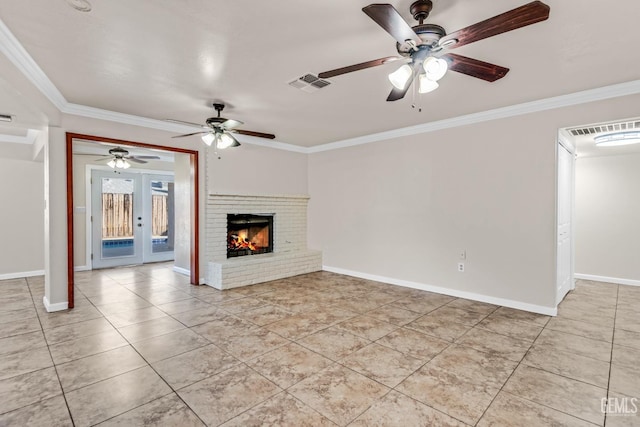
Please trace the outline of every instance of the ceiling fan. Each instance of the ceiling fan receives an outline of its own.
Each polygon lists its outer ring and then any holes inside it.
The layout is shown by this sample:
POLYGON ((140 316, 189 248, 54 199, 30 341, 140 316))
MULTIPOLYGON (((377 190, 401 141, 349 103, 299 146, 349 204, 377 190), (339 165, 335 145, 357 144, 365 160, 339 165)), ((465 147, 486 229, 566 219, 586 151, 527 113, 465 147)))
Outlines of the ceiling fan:
POLYGON ((448 69, 487 81, 492 82, 504 77, 510 69, 501 66, 447 52, 452 49, 545 20, 549 17, 550 7, 540 1, 535 1, 459 30, 449 34, 439 25, 423 23, 433 8, 432 0, 417 0, 410 7, 411 14, 419 23, 412 28, 391 4, 373 4, 366 6, 361 10, 397 40, 396 48, 399 56, 389 56, 320 73, 318 78, 328 78, 400 60, 408 62, 388 76, 394 87, 386 101, 394 101, 404 98, 414 79, 419 78, 419 93, 431 92, 438 87, 437 81, 446 73, 448 69))
MULTIPOLYGON (((120 147, 114 147, 107 152, 110 154, 100 156, 100 158, 95 161, 107 161, 107 165, 113 168, 127 169, 132 165, 128 162, 132 162, 142 164, 149 163, 145 160, 160 159, 160 156, 149 155, 135 156, 129 155, 129 151, 120 147)), ((94 156, 94 154, 79 154, 82 155, 89 155, 94 156)))
POLYGON ((236 147, 241 145, 231 133, 234 133, 269 139, 274 139, 275 135, 266 133, 237 129, 243 122, 231 119, 227 119, 220 116, 225 105, 221 103, 213 103, 213 107, 217 112, 217 117, 211 117, 206 120, 206 125, 202 125, 194 123, 177 120, 167 119, 167 121, 182 124, 186 124, 192 126, 198 126, 207 130, 174 136, 173 138, 185 137, 200 134, 204 143, 210 146, 215 142, 215 147, 219 149, 224 149, 230 147, 236 147))

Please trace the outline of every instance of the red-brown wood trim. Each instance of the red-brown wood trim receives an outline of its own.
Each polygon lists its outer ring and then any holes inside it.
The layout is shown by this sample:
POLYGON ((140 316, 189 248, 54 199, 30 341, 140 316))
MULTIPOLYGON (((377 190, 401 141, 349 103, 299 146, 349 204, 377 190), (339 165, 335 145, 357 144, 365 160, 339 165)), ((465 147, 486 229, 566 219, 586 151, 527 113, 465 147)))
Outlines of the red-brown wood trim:
POLYGON ((193 190, 191 193, 191 227, 192 225, 191 242, 190 277, 192 285, 199 285, 199 264, 198 260, 199 252, 199 216, 198 212, 199 206, 198 153, 198 151, 190 155, 190 165, 191 181, 193 186, 193 190))
POLYGON ((67 207, 68 277, 68 290, 69 308, 73 308, 74 300, 74 272, 73 217, 73 140, 78 139, 122 145, 158 149, 173 152, 190 154, 191 189, 191 219, 192 223, 190 265, 190 282, 195 285, 199 285, 199 184, 198 151, 152 144, 74 133, 66 133, 67 181, 67 207))
MULTIPOLYGON (((66 171, 67 213, 67 270, 68 292, 68 309, 74 308, 74 230, 73 223, 74 219, 73 212, 73 163, 72 143, 73 139, 68 132, 66 135, 66 171)), ((50 195, 47 195, 49 202, 50 204, 50 195)))

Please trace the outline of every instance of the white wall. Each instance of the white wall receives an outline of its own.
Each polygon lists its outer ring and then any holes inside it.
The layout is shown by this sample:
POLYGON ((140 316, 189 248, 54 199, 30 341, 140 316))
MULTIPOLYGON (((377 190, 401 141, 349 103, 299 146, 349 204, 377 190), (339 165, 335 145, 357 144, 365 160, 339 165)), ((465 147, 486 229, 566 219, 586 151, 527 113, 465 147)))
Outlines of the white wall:
POLYGON ((254 145, 244 144, 240 147, 219 152, 221 159, 214 157, 212 149, 209 159, 208 172, 209 193, 236 194, 290 194, 305 195, 308 191, 307 162, 307 155, 299 153, 278 150, 254 145))
POLYGON ((0 232, 2 244, 0 244, 0 279, 12 277, 22 277, 26 274, 42 274, 44 267, 44 225, 43 221, 44 195, 43 187, 44 179, 44 166, 42 162, 36 162, 28 160, 7 158, 0 154, 0 198, 2 205, 0 209, 0 232))
POLYGON ((310 217, 310 247, 323 250, 324 264, 332 269, 394 282, 440 287, 443 292, 488 300, 503 299, 502 303, 541 312, 553 312, 555 305, 555 149, 558 129, 570 125, 637 115, 634 103, 640 102, 639 95, 488 122, 310 155, 309 161, 310 217), (458 273, 459 251, 467 250, 466 272, 458 273))
POLYGON ((579 157, 576 163, 576 273, 585 275, 624 280, 640 282, 640 153, 617 156, 579 157))
MULTIPOLYGON (((176 153, 175 158, 174 193, 175 214, 174 225, 175 236, 174 249, 174 254, 175 258, 174 265, 184 271, 190 271, 191 231, 191 209, 190 160, 188 155, 176 153)), ((202 246, 200 250, 205 251, 206 246, 202 246)))

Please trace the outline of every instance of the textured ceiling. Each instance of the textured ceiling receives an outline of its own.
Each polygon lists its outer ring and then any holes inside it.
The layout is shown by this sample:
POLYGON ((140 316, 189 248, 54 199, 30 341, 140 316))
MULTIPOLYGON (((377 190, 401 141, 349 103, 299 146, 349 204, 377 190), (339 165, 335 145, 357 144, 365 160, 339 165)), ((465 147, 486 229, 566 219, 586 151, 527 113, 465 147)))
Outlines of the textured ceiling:
MULTIPOLYGON (((444 77, 437 92, 413 97, 411 92, 401 101, 385 102, 391 87, 385 76, 398 65, 390 64, 330 79, 331 85, 312 94, 287 86, 287 82, 306 73, 314 73, 395 54, 395 41, 360 10, 370 1, 325 0, 321 2, 190 0, 90 0, 94 9, 88 13, 77 12, 61 0, 0 0, 0 18, 69 103, 162 120, 168 118, 200 123, 215 113, 209 104, 217 100, 229 104, 223 116, 245 122, 244 129, 276 134, 278 141, 307 147, 429 122, 638 79, 640 59, 639 37, 634 30, 640 11, 640 1, 622 0, 607 3, 581 0, 545 0, 551 6, 550 20, 455 49, 456 53, 505 66, 512 70, 504 79, 491 83, 451 72, 444 77)), ((476 1, 462 0, 436 0, 428 22, 444 26, 448 33, 524 4, 527 0, 476 1)), ((408 12, 411 1, 401 0, 391 2, 409 22, 413 22, 408 12)), ((0 92, 11 90, 0 85, 0 92)))

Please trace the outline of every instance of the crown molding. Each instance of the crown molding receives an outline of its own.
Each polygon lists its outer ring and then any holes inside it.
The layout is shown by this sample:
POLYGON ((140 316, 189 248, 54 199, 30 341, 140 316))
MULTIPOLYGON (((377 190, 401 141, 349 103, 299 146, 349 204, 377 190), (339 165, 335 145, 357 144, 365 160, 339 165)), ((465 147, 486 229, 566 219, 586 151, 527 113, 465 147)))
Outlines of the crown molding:
MULTIPOLYGON (((328 143, 311 147, 304 147, 273 140, 265 141, 259 138, 241 135, 236 138, 243 143, 305 154, 310 154, 339 149, 435 131, 538 112, 602 100, 640 93, 640 79, 627 82, 524 103, 412 126, 328 143)), ((196 128, 144 117, 115 112, 77 104, 69 103, 0 19, 0 50, 62 113, 171 132, 182 133, 192 132, 196 128)))
POLYGON ((568 94, 485 111, 427 123, 333 142, 308 148, 307 153, 310 154, 350 147, 407 136, 432 132, 451 128, 522 115, 581 104, 640 93, 640 79, 628 82, 622 83, 568 94))
POLYGON ((59 90, 55 86, 15 37, 0 18, 0 50, 18 69, 26 78, 30 81, 60 110, 68 103, 59 90))
POLYGON ((196 129, 201 129, 189 126, 133 115, 82 105, 65 102, 65 106, 61 109, 61 113, 106 121, 114 122, 127 125, 131 125, 170 132, 183 133, 192 132, 196 129))

